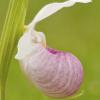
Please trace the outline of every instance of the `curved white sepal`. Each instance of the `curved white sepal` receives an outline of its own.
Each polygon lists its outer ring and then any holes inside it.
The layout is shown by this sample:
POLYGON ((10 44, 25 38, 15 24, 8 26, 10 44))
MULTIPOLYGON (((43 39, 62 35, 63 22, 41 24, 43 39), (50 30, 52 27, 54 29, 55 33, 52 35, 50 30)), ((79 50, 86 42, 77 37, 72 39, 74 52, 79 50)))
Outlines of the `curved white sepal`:
POLYGON ((36 23, 37 23, 46 18, 55 13, 61 9, 65 7, 70 7, 74 5, 74 4, 79 2, 80 3, 88 3, 92 1, 90 0, 68 0, 70 1, 66 1, 61 3, 52 3, 47 5, 43 7, 35 17, 32 22, 32 23, 29 24, 29 27, 35 27, 36 23))
POLYGON ((73 1, 81 3, 89 3, 93 1, 91 0, 71 0, 73 1))

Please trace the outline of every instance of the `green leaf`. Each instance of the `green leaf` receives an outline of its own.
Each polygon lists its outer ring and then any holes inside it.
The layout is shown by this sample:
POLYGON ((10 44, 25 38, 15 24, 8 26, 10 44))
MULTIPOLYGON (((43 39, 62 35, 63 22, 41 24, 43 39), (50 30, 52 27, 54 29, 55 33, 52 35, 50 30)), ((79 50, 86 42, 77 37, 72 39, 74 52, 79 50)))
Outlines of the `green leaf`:
POLYGON ((2 33, 1 32, 0 41, 0 100, 5 100, 5 90, 7 77, 11 60, 13 56, 14 50, 17 44, 17 42, 22 33, 23 33, 24 29, 24 24, 27 8, 28 0, 10 0, 9 6, 5 22, 2 33))

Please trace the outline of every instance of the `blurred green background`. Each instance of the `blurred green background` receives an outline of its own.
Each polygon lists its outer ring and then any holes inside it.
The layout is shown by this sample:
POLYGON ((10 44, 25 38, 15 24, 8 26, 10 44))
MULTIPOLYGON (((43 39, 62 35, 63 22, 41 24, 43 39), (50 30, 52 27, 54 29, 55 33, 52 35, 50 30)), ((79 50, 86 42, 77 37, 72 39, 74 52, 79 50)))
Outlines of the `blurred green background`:
MULTIPOLYGON (((70 8, 65 8, 61 10, 55 14, 51 16, 39 23, 37 25, 36 29, 39 31, 43 31, 45 34, 47 38, 47 42, 50 47, 55 48, 60 50, 69 51, 75 54, 81 61, 83 65, 84 69, 84 81, 82 86, 81 89, 84 90, 84 94, 80 97, 79 97, 74 100, 100 100, 100 0, 93 0, 93 2, 89 4, 77 4, 74 6, 70 8)), ((52 100, 52 99, 45 96, 30 83, 22 72, 20 67, 17 61, 13 59, 10 69, 7 83, 6 94, 6 100, 52 100)), ((65 1, 63 0, 29 0, 29 5, 26 18, 26 24, 28 24, 33 19, 36 14, 40 9, 42 7, 46 4, 49 3, 56 1, 65 1)), ((0 0, 0 33, 1 33, 6 13, 8 6, 9 0, 0 0)))

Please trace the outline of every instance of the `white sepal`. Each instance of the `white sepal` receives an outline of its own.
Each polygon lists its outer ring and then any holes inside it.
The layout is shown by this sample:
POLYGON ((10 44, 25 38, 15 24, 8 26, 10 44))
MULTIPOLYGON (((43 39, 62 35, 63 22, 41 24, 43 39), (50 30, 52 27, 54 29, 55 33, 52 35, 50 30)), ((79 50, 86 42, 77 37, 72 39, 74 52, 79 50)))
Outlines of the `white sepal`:
POLYGON ((32 23, 29 24, 29 27, 35 27, 36 24, 46 18, 55 13, 61 9, 65 7, 70 7, 77 3, 88 3, 92 1, 90 0, 69 0, 64 2, 58 3, 57 2, 55 3, 48 4, 42 8, 41 9, 37 14, 33 20, 32 23))
POLYGON ((71 0, 73 1, 83 3, 89 3, 93 1, 91 0, 71 0))

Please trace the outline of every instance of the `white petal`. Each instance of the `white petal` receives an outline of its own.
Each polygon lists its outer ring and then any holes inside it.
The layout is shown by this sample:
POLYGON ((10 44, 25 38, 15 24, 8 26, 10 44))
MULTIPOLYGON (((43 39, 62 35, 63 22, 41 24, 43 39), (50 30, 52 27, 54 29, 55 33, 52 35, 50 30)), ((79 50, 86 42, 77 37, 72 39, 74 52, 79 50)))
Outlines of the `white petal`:
POLYGON ((27 57, 32 53, 30 52, 35 53, 37 49, 37 44, 39 43, 43 44, 44 47, 46 44, 46 42, 44 34, 41 32, 37 32, 32 29, 29 29, 29 30, 24 33, 24 34, 20 39, 18 43, 18 47, 17 45, 18 51, 15 57, 15 58, 20 60, 27 57))
POLYGON ((78 2, 81 3, 88 3, 92 1, 90 0, 68 0, 70 1, 66 1, 61 3, 52 3, 47 5, 42 8, 33 20, 31 24, 28 26, 30 26, 34 27, 36 23, 42 20, 55 13, 61 9, 65 7, 70 7, 74 5, 74 4, 78 2))

